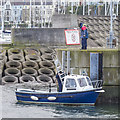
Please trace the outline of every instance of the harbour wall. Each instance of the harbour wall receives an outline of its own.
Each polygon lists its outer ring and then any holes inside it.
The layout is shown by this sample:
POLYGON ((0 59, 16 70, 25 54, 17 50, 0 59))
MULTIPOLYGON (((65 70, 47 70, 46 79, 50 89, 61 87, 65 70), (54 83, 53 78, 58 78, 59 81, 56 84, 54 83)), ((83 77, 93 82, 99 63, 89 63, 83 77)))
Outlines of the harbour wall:
POLYGON ((103 89, 106 91, 104 93, 100 93, 97 99, 96 104, 99 104, 97 105, 102 104, 119 104, 120 99, 119 96, 119 92, 120 86, 103 86, 103 89))
POLYGON ((120 58, 120 51, 116 49, 112 50, 108 49, 110 50, 97 50, 97 49, 92 50, 90 49, 86 50, 82 50, 76 49, 78 50, 72 49, 59 49, 58 48, 57 53, 58 58, 62 64, 62 51, 70 51, 70 57, 71 59, 70 64, 70 68, 74 69, 73 70, 73 74, 80 74, 81 71, 85 71, 90 77, 90 53, 92 52, 96 52, 100 53, 99 52, 103 54, 103 75, 104 85, 119 85, 120 83, 120 60, 119 62, 120 58))
POLYGON ((12 31, 11 35, 13 43, 16 44, 33 44, 31 45, 36 44, 41 44, 49 46, 64 46, 66 45, 65 40, 65 36, 64 32, 65 28, 13 28, 12 31))
MULTIPOLYGON (((60 46, 64 46, 66 45, 65 41, 65 37, 64 30, 67 28, 78 28, 80 22, 84 23, 88 25, 87 29, 88 29, 89 36, 88 41, 88 46, 93 47, 99 47, 97 46, 104 47, 102 46, 106 47, 106 37, 107 39, 109 35, 110 23, 110 17, 108 16, 83 16, 66 14, 66 15, 63 14, 59 15, 55 14, 57 15, 53 15, 52 20, 52 28, 12 28, 12 38, 13 42, 20 44, 20 43, 24 43, 30 44, 32 41, 32 44, 42 44, 60 46)), ((113 23, 113 29, 116 40, 115 41, 113 44, 118 47, 119 41, 119 20, 117 16, 113 23)))

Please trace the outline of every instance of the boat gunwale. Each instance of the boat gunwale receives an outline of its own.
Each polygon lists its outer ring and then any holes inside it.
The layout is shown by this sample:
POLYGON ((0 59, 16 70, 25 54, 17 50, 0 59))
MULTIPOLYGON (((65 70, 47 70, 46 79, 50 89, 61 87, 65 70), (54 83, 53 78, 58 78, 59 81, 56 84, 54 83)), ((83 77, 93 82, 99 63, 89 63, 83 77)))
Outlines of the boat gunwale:
POLYGON ((30 94, 34 95, 32 94, 37 95, 41 95, 39 94, 44 95, 50 95, 63 94, 75 94, 88 92, 100 90, 102 90, 102 88, 99 88, 90 90, 82 91, 77 91, 63 92, 47 92, 41 93, 43 92, 38 92, 34 91, 30 92, 16 91, 18 90, 14 91, 17 93, 24 94, 30 94))

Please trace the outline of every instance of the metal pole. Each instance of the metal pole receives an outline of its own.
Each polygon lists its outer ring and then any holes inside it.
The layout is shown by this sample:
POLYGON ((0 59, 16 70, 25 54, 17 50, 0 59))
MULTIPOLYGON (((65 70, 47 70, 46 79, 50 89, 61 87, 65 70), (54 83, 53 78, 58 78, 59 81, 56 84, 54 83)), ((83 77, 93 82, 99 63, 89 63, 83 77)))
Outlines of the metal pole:
POLYGON ((70 51, 67 51, 67 74, 70 74, 70 51))
POLYGON ((88 15, 90 15, 89 6, 89 0, 88 3, 88 15))
POLYGON ((112 4, 113 9, 112 7, 113 12, 112 10, 113 14, 114 12, 114 1, 112 4))
POLYGON ((29 15, 30 13, 29 18, 29 28, 31 28, 31 0, 30 1, 30 11, 29 15))
POLYGON ((78 0, 77 0, 76 9, 75 15, 76 14, 77 14, 79 4, 78 0))
POLYGON ((107 15, 106 4, 106 0, 105 3, 105 17, 107 15))
POLYGON ((43 7, 42 0, 41 1, 41 28, 43 28, 43 7))
POLYGON ((44 27, 46 27, 46 17, 47 19, 46 15, 47 11, 46 13, 46 0, 45 1, 45 10, 44 19, 45 17, 44 22, 44 27))
POLYGON ((118 1, 117 4, 117 9, 116 14, 118 17, 118 1))
POLYGON ((73 15, 73 0, 71 3, 71 7, 72 13, 73 15))
POLYGON ((58 1, 58 15, 59 13, 59 0, 58 1))
POLYGON ((65 55, 65 51, 62 51, 62 71, 65 71, 65 58, 66 60, 65 55))
POLYGON ((2 23, 1 34, 1 38, 5 37, 4 36, 3 34, 4 28, 4 10, 3 5, 4 7, 3 2, 2 0, 1 1, 1 17, 2 23))
POLYGON ((113 34, 112 23, 113 25, 112 21, 113 23, 113 17, 112 4, 112 0, 111 0, 110 5, 110 18, 111 16, 110 24, 111 22, 110 29, 110 40, 109 38, 110 44, 110 48, 114 47, 112 46, 113 36, 113 34))
MULTIPOLYGON (((2 8, 2 0, 1 1, 1 23, 3 20, 2 16, 3 18, 3 14, 2 11, 3 13, 2 8)), ((2 37, 2 32, 3 26, 1 26, 1 35, 2 37)), ((2 23, 2 25, 3 25, 3 24, 2 23)))
POLYGON ((65 10, 66 0, 64 0, 64 13, 65 15, 65 10))
POLYGON ((83 15, 85 15, 85 3, 84 2, 86 1, 83 0, 83 15))
POLYGON ((33 27, 35 27, 35 21, 36 23, 35 18, 35 0, 34 1, 34 5, 33 9, 34 7, 33 14, 33 27))

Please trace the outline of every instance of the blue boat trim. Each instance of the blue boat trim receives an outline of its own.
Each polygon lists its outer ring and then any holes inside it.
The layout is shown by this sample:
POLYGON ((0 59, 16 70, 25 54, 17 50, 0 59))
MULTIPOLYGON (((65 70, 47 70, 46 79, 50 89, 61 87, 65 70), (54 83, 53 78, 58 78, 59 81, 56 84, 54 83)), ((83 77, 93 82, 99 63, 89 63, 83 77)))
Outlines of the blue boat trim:
MULTIPOLYGON (((53 97, 62 98, 71 98, 75 96, 76 95, 72 96, 55 96, 53 97)), ((28 96, 16 95, 18 97, 22 97, 29 98, 31 96, 28 96)), ((47 97, 37 97, 40 98, 49 98, 47 97)))

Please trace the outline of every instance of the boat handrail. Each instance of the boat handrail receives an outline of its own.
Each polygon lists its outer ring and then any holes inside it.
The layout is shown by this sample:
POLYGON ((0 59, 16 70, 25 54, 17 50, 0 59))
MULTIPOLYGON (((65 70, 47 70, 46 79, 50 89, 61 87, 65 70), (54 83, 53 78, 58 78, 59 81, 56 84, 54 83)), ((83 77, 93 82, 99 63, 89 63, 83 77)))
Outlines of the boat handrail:
POLYGON ((60 78, 61 82, 62 80, 63 82, 66 75, 63 71, 59 72, 58 73, 58 74, 60 78))
POLYGON ((103 83, 103 80, 93 80, 91 81, 94 88, 98 88, 102 87, 103 83))

